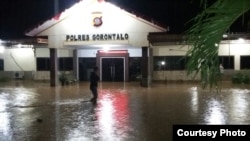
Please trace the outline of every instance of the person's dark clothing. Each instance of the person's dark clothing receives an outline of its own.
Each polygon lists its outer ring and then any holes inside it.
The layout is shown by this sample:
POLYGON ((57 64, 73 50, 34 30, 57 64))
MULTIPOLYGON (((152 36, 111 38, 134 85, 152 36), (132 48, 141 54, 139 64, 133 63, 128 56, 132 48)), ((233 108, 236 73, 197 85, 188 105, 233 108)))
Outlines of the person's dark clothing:
POLYGON ((93 87, 98 87, 99 76, 94 72, 91 72, 90 79, 90 88, 93 87))
POLYGON ((91 72, 90 79, 90 89, 93 95, 93 98, 91 100, 92 102, 96 102, 96 101, 98 97, 97 89, 98 85, 99 77, 95 72, 91 72))

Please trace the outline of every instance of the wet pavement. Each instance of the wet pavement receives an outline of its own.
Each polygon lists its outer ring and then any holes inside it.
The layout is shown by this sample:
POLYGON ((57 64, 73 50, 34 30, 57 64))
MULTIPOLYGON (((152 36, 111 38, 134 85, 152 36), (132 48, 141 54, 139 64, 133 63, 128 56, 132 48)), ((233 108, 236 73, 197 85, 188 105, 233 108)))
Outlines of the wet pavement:
POLYGON ((119 83, 115 82, 105 82, 99 84, 99 101, 95 104, 87 101, 91 98, 88 82, 83 82, 66 86, 50 87, 49 83, 43 82, 21 81, 14 81, 7 83, 0 83, 0 141, 164 141, 172 141, 172 125, 177 124, 250 124, 250 85, 236 85, 224 81, 220 92, 201 89, 197 83, 154 83, 150 88, 141 87, 138 82, 119 83))

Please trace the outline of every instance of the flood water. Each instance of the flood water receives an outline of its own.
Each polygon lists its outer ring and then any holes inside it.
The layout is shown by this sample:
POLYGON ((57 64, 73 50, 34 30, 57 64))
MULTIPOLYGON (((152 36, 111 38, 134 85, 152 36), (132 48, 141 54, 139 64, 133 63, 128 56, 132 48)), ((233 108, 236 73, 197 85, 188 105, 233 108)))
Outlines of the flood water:
POLYGON ((141 87, 138 82, 119 83, 111 82, 100 83, 98 91, 99 95, 98 102, 95 104, 87 101, 91 98, 88 82, 81 82, 76 84, 64 86, 50 87, 50 83, 44 82, 20 81, 13 81, 8 83, 0 83, 0 140, 3 141, 164 141, 172 141, 172 126, 175 124, 219 124, 223 125, 228 124, 250 124, 250 85, 234 85, 229 82, 223 82, 220 93, 214 90, 204 90, 199 87, 199 84, 193 83, 154 83, 150 88, 141 87))

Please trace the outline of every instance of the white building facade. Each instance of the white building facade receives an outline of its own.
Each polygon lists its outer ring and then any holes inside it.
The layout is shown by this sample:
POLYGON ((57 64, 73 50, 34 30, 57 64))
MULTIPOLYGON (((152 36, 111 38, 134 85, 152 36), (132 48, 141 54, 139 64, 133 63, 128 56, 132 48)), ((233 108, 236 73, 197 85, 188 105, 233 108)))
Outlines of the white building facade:
MULTIPOLYGON (((182 40, 174 41, 150 41, 149 35, 156 33, 162 33, 168 37, 167 29, 149 21, 128 12, 108 2, 95 0, 82 0, 71 7, 27 32, 25 35, 44 39, 41 45, 34 44, 23 46, 13 45, 9 47, 0 46, 6 49, 0 55, 0 67, 2 76, 9 76, 15 78, 20 78, 40 80, 50 80, 52 86, 57 85, 58 81, 58 77, 61 72, 67 72, 73 75, 77 79, 81 81, 87 81, 90 72, 93 66, 98 66, 101 81, 132 81, 140 78, 147 87, 153 81, 163 80, 165 81, 174 80, 192 80, 191 76, 186 76, 185 65, 185 59, 181 59, 185 56, 189 46, 182 42, 182 40)), ((219 47, 219 56, 226 70, 235 71, 249 67, 243 60, 247 60, 250 55, 250 43, 248 39, 242 42, 237 39, 222 41, 219 47)), ((161 37, 161 34, 156 36, 161 37)))

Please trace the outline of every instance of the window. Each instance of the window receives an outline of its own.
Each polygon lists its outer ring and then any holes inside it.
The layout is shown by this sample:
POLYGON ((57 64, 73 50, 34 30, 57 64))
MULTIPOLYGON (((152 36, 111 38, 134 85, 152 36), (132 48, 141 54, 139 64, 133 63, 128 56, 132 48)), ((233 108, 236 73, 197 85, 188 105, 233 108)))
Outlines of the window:
POLYGON ((89 80, 90 73, 93 69, 94 66, 96 66, 97 62, 96 63, 96 58, 79 58, 79 80, 81 81, 85 81, 89 80))
POLYGON ((79 58, 79 64, 83 66, 85 68, 93 69, 94 65, 95 67, 97 63, 96 61, 96 58, 79 58))
POLYGON ((0 59, 0 71, 4 71, 4 60, 2 59, 0 59))
POLYGON ((187 62, 187 59, 189 59, 185 56, 155 56, 154 59, 153 63, 154 65, 154 70, 185 70, 187 62))
POLYGON ((240 59, 240 69, 250 69, 250 65, 249 60, 250 60, 250 56, 241 56, 240 59))
POLYGON ((50 58, 37 58, 37 71, 49 71, 50 69, 50 58))
POLYGON ((165 70, 165 66, 161 64, 165 61, 165 57, 160 56, 156 56, 154 57, 153 58, 153 66, 154 70, 165 70))
POLYGON ((129 60, 129 79, 132 80, 137 80, 141 73, 141 59, 143 58, 139 57, 130 57, 129 60))
POLYGON ((234 56, 219 56, 219 60, 220 64, 223 64, 221 65, 225 68, 223 69, 234 69, 234 56))
POLYGON ((68 71, 73 70, 73 58, 71 57, 63 57, 59 58, 59 70, 62 71, 68 71))

